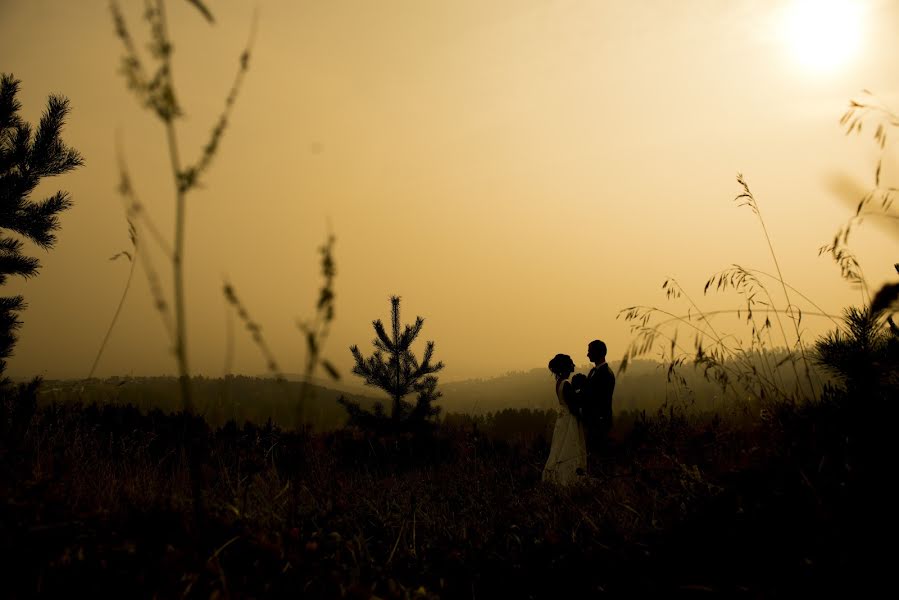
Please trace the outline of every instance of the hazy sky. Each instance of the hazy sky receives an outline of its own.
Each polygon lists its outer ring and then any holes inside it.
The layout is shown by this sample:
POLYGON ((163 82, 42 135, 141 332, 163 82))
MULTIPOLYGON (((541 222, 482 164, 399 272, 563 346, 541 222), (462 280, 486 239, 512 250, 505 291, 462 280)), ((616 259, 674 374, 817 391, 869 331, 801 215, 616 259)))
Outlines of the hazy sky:
MULTIPOLYGON (((296 318, 311 316, 320 283, 317 249, 331 228, 337 237, 337 320, 325 353, 348 377, 353 342, 370 349, 372 319, 389 317, 389 295, 402 295, 405 322, 424 315, 422 341, 433 339, 447 380, 542 366, 559 351, 583 364, 588 340, 602 337, 616 360, 632 338, 618 311, 636 303, 686 310, 665 300, 661 281, 673 276, 708 309, 741 306, 736 296, 701 297, 707 276, 733 264, 774 271, 756 216, 734 204, 736 172, 743 172, 757 197, 786 279, 831 313, 859 299, 830 260, 817 256, 872 181, 877 151, 868 134, 846 138, 838 122, 849 100, 865 87, 899 110, 899 3, 875 0, 851 2, 831 29, 826 1, 802 18, 804 2, 747 0, 391 1, 207 0, 218 21, 212 27, 184 0, 170 4, 177 89, 187 117, 179 123, 185 159, 196 158, 221 107, 257 8, 259 15, 251 66, 218 157, 187 210, 188 341, 193 372, 214 376, 223 374, 228 312, 220 288, 226 276, 258 323, 284 371, 301 372, 304 349, 296 318), (836 194, 834 181, 848 179, 862 191, 836 194)), ((36 122, 50 93, 64 93, 73 104, 64 138, 86 156, 84 168, 42 184, 39 193, 68 189, 75 204, 61 219, 58 245, 48 253, 33 249, 44 265, 37 278, 8 285, 3 294, 23 293, 29 306, 9 370, 13 376, 81 377, 87 374, 125 284, 129 264, 107 259, 130 244, 117 186, 115 135, 119 131, 134 183, 157 224, 170 236, 174 211, 163 127, 128 93, 117 71, 121 55, 106 0, 0 0, 0 69, 21 79, 22 115, 36 122)), ((140 270, 97 374, 174 374, 175 363, 140 270)), ((899 257, 899 235, 868 221, 852 244, 873 286, 895 277, 891 266, 899 257)), ((238 329, 234 372, 264 373, 264 362, 247 335, 238 329)), ((146 39, 138 2, 122 1, 135 35, 146 39)), ((806 318, 802 326, 811 337, 830 323, 806 318)), ((158 252, 153 260, 168 290, 171 276, 158 252)))

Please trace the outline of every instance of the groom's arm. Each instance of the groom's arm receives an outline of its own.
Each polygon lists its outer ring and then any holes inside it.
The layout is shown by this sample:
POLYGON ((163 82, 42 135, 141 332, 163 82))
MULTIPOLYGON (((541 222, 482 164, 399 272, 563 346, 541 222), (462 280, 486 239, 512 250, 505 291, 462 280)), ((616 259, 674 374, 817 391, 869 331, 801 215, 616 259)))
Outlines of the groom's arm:
POLYGON ((598 397, 602 412, 603 419, 611 423, 612 413, 612 403, 615 384, 614 374, 609 370, 604 373, 599 382, 598 397))

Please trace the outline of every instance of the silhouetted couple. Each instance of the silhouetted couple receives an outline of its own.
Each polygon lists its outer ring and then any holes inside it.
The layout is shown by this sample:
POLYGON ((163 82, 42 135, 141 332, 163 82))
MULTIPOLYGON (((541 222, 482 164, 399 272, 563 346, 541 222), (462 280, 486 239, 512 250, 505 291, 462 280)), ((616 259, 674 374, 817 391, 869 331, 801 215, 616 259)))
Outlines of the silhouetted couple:
POLYGON ((587 358, 595 364, 587 375, 577 374, 569 381, 576 367, 570 356, 558 353, 547 365, 555 378, 555 391, 559 406, 559 414, 554 427, 549 456, 543 472, 543 480, 565 485, 575 482, 587 472, 587 453, 599 453, 605 445, 612 422, 612 397, 616 380, 606 360, 607 348, 601 340, 594 340, 588 344, 587 358))

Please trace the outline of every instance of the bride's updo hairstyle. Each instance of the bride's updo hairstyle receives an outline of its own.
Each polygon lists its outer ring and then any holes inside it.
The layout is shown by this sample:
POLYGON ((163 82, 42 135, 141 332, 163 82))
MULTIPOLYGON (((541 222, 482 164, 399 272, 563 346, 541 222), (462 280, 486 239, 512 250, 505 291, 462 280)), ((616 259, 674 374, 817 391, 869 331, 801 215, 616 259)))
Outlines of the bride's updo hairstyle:
POLYGON ((566 378, 576 369, 573 361, 569 355, 563 354, 557 354, 554 358, 549 361, 548 368, 555 376, 566 378))

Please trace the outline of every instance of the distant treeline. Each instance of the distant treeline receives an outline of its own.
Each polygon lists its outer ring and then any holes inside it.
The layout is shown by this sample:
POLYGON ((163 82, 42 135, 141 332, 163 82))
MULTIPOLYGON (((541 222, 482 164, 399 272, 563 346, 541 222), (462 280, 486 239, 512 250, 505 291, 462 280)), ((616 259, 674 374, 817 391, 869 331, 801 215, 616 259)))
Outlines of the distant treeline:
MULTIPOLYGON (((726 409, 734 400, 732 392, 725 396, 720 385, 707 379, 702 368, 687 364, 678 367, 669 375, 668 365, 650 360, 639 360, 630 362, 624 374, 617 374, 619 362, 609 362, 616 375, 616 385, 613 400, 614 413, 641 411, 654 412, 661 406, 675 404, 705 412, 726 409)), ((551 409, 557 406, 552 375, 545 367, 513 373, 494 378, 443 384, 440 388, 443 393, 441 404, 447 412, 481 415, 509 408, 551 409)), ((788 391, 795 385, 795 376, 784 369, 782 386, 788 391)), ((787 354, 776 354, 769 362, 782 360, 787 354)), ((578 367, 578 372, 586 373, 591 366, 578 367)), ((814 374, 817 380, 821 374, 814 374)))
MULTIPOLYGON (((346 393, 310 383, 307 401, 301 402, 303 383, 294 381, 281 381, 271 378, 228 376, 223 378, 192 377, 193 399, 196 412, 204 417, 211 426, 220 426, 231 420, 241 423, 247 420, 261 425, 269 420, 281 427, 290 428, 296 424, 298 416, 319 431, 341 428, 346 420, 346 413, 336 400, 342 395, 367 407, 376 402, 373 398, 346 393)), ((106 379, 74 380, 46 380, 39 391, 39 403, 46 404, 55 402, 66 403, 132 405, 146 412, 156 408, 169 412, 180 412, 182 408, 177 377, 114 377, 106 379)))
MULTIPOLYGON (((263 423, 269 420, 281 427, 294 427, 298 416, 317 431, 327 431, 343 427, 347 419, 346 411, 336 402, 341 395, 367 408, 387 398, 356 394, 310 383, 308 399, 302 403, 302 383, 260 377, 228 376, 224 378, 192 377, 196 410, 212 426, 220 426, 229 421, 263 423)), ((557 407, 552 377, 548 370, 543 368, 507 374, 496 378, 471 380, 440 385, 443 396, 438 403, 442 410, 442 417, 465 414, 486 419, 469 421, 493 429, 503 437, 510 437, 515 430, 536 432, 545 426, 557 407), (517 429, 510 422, 520 418, 528 420, 528 425, 517 429)), ((719 385, 707 380, 701 370, 689 365, 681 366, 670 380, 668 368, 661 363, 645 360, 631 363, 626 372, 617 378, 613 407, 615 414, 646 412, 653 413, 667 403, 704 412, 725 410, 733 400, 732 394, 725 398, 719 385)), ((146 412, 155 408, 175 413, 182 409, 177 379, 173 377, 114 377, 102 380, 49 380, 44 382, 39 393, 40 403, 130 404, 146 412)))

